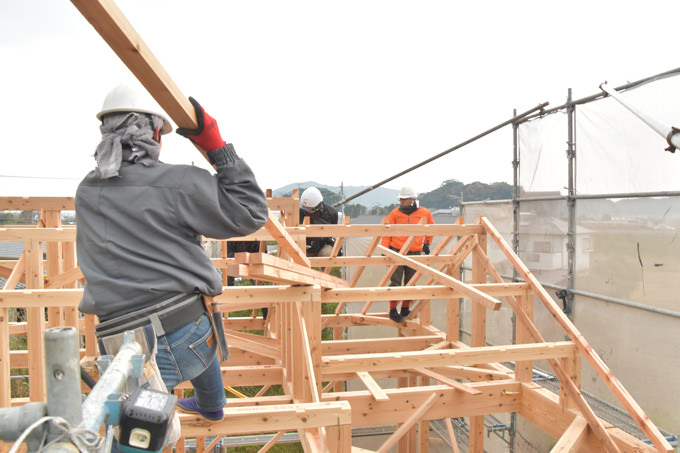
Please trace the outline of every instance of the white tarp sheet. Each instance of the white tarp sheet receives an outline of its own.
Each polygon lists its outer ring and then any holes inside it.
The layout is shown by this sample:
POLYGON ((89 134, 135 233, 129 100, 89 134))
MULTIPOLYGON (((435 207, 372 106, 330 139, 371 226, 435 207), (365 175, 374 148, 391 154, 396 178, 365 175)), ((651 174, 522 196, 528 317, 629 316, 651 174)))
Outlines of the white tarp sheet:
MULTIPOLYGON (((579 195, 594 194, 630 193, 680 190, 680 152, 672 153, 666 151, 667 141, 614 99, 608 97, 590 103, 577 106, 575 118, 576 190, 579 195)), ((566 192, 568 174, 567 147, 568 133, 566 113, 556 113, 521 125, 519 129, 520 163, 520 183, 523 195, 539 192, 566 192)), ((680 75, 653 82, 621 93, 621 97, 633 103, 645 113, 670 126, 680 127, 680 75)))

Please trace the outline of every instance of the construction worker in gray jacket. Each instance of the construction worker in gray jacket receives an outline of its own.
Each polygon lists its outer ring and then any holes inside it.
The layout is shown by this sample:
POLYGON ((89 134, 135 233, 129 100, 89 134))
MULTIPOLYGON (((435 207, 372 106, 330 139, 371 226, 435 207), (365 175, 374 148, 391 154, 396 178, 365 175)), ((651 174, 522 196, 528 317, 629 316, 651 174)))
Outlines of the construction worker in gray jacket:
POLYGON ((203 302, 203 295, 214 296, 222 293, 222 277, 202 248, 202 236, 219 239, 248 235, 265 225, 268 215, 266 198, 249 167, 222 138, 216 122, 194 99, 190 100, 196 111, 198 128, 194 130, 178 129, 177 133, 188 138, 207 153, 209 159, 216 169, 216 175, 194 166, 165 164, 159 161, 162 135, 172 131, 171 123, 150 96, 137 84, 123 84, 113 89, 106 98, 102 109, 97 116, 101 121, 102 139, 95 153, 97 167, 82 180, 76 192, 77 238, 78 262, 85 278, 84 292, 79 308, 83 312, 97 315, 100 321, 96 329, 100 347, 106 348, 125 330, 133 330, 148 341, 147 348, 154 356, 167 391, 184 381, 191 381, 194 387, 194 397, 177 400, 179 410, 198 414, 211 421, 221 420, 226 401, 213 330, 203 302))

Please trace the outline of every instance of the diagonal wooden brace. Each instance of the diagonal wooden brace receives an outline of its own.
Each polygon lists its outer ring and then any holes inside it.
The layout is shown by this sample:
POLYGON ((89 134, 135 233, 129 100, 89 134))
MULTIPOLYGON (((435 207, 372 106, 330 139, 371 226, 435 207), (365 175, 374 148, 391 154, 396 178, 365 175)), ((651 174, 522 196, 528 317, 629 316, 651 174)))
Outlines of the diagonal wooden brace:
POLYGON ((431 268, 408 257, 395 252, 383 246, 378 246, 378 249, 387 256, 402 264, 417 270, 432 277, 440 283, 458 290, 462 292, 474 301, 481 303, 487 308, 495 311, 499 310, 501 306, 501 302, 494 298, 480 291, 475 288, 441 272, 431 268))

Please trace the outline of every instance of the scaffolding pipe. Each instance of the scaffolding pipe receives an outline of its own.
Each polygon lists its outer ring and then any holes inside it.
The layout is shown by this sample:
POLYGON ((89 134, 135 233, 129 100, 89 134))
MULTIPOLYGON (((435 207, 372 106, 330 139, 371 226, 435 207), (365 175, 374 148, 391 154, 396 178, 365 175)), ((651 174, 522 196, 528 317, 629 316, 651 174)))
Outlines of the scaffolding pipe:
POLYGON ((600 89, 606 93, 622 105, 666 140, 669 146, 666 150, 674 153, 676 148, 680 147, 680 131, 674 127, 667 125, 659 120, 644 112, 634 104, 629 101, 622 98, 617 91, 608 87, 606 82, 600 85, 600 89))
MULTIPOLYGON (((586 297, 629 307, 672 317, 680 318, 680 312, 660 308, 641 304, 625 300, 579 290, 574 289, 567 291, 575 295, 586 297)), ((557 289, 564 289, 563 287, 556 285, 552 285, 544 283, 541 283, 542 286, 551 287, 557 289)))
POLYGON ((82 405, 83 420, 80 427, 97 432, 106 419, 107 413, 105 404, 110 394, 122 393, 126 387, 128 377, 132 377, 135 373, 136 369, 134 360, 142 354, 142 350, 139 344, 135 342, 135 336, 132 331, 124 332, 123 344, 104 373, 100 378, 95 387, 82 405))
MULTIPOLYGON (((576 185, 575 162, 576 158, 575 143, 574 124, 575 106, 571 103, 572 99, 572 91, 570 87, 568 90, 567 102, 569 106, 567 110, 568 120, 568 134, 567 149, 568 171, 568 193, 567 197, 568 219, 567 242, 567 290, 570 291, 574 288, 575 268, 576 234, 576 210, 575 203, 576 185)), ((571 292, 568 292, 566 303, 565 312, 573 322, 573 296, 571 292)))
MULTIPOLYGON (((645 84, 658 80, 679 75, 680 75, 680 68, 676 68, 650 77, 645 78, 616 87, 616 91, 621 91, 639 87, 645 84)), ((568 104, 561 105, 524 118, 517 121, 520 123, 526 122, 534 119, 538 117, 559 112, 567 108, 568 104)), ((596 94, 590 95, 570 102, 575 105, 585 104, 605 97, 604 93, 601 92, 596 94)))
MULTIPOLYGON (((654 307, 608 296, 574 289, 572 290, 568 290, 563 286, 543 282, 539 282, 540 285, 544 287, 560 290, 566 290, 576 295, 604 301, 626 306, 663 315, 680 318, 680 312, 654 307)), ((515 280, 510 276, 500 274, 503 279, 518 282, 525 282, 521 279, 515 280)), ((461 270, 470 270, 472 268, 461 266, 461 270)))
MULTIPOLYGON (((45 361, 47 397, 47 414, 57 414, 68 422, 70 426, 78 426, 82 420, 79 353, 77 330, 73 327, 54 327, 46 330, 44 335, 45 351, 45 361)), ((48 441, 62 435, 62 431, 51 425, 48 431, 48 441)))
MULTIPOLYGON (((589 195, 574 195, 573 200, 602 199, 621 199, 625 198, 674 197, 680 196, 680 191, 660 191, 656 192, 624 193, 597 194, 589 195)), ((554 201, 567 200, 568 196, 564 195, 560 195, 558 196, 526 197, 518 198, 517 202, 550 201, 554 201)), ((471 205, 502 204, 506 204, 514 202, 514 200, 509 200, 493 200, 473 201, 461 203, 461 205, 471 205)))
POLYGON ((477 140, 509 124, 514 123, 520 119, 525 117, 538 110, 543 110, 544 107, 548 105, 548 101, 540 104, 533 108, 504 122, 461 143, 451 148, 425 160, 380 182, 369 187, 355 194, 332 205, 334 207, 338 207, 375 189, 395 179, 408 173, 452 152, 477 140))
MULTIPOLYGON (((519 149, 519 124, 516 122, 512 124, 513 130, 513 197, 512 201, 513 213, 513 229, 512 244, 513 250, 519 257, 519 242, 520 238, 519 231, 520 217, 519 184, 520 172, 519 149)), ((509 447, 509 453, 514 453, 515 447, 517 416, 517 412, 513 412, 510 416, 509 447)), ((517 322, 516 315, 513 310, 511 318, 512 330, 512 343, 516 344, 516 326, 517 322)), ((513 268, 513 281, 519 280, 519 274, 516 268, 513 268)), ((512 113, 516 116, 516 108, 512 113)))

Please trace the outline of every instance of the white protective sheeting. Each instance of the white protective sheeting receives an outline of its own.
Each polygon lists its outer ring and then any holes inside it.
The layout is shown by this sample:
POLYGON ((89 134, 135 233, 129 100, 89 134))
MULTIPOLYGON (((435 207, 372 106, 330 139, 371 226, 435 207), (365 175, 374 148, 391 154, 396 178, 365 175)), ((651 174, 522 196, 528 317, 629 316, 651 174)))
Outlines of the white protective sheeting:
MULTIPOLYGON (((666 151, 667 141, 612 97, 607 98, 576 106, 575 124, 576 176, 575 185, 577 195, 674 191, 680 190, 680 181, 677 177, 680 170, 680 152, 672 153, 666 151)), ((558 192, 565 196, 568 183, 568 164, 567 153, 568 127, 566 111, 561 111, 520 125, 519 130, 519 182, 523 196, 558 192)), ((645 113, 670 126, 680 127, 680 75, 655 81, 621 93, 622 98, 632 102, 645 113)))
POLYGON ((566 170, 567 128, 567 117, 565 112, 558 112, 536 120, 524 123, 519 127, 519 146, 520 152, 519 183, 521 191, 521 196, 534 195, 538 192, 564 192, 564 188, 567 187, 568 174, 566 170))
MULTIPOLYGON (((664 150, 668 145, 664 139, 641 120, 613 98, 609 97, 577 107, 576 113, 577 173, 576 187, 578 194, 595 194, 639 192, 672 191, 680 190, 680 151, 673 154, 664 150)), ((622 98, 633 103, 645 113, 670 126, 680 127, 680 75, 661 80, 621 93, 622 98)))

